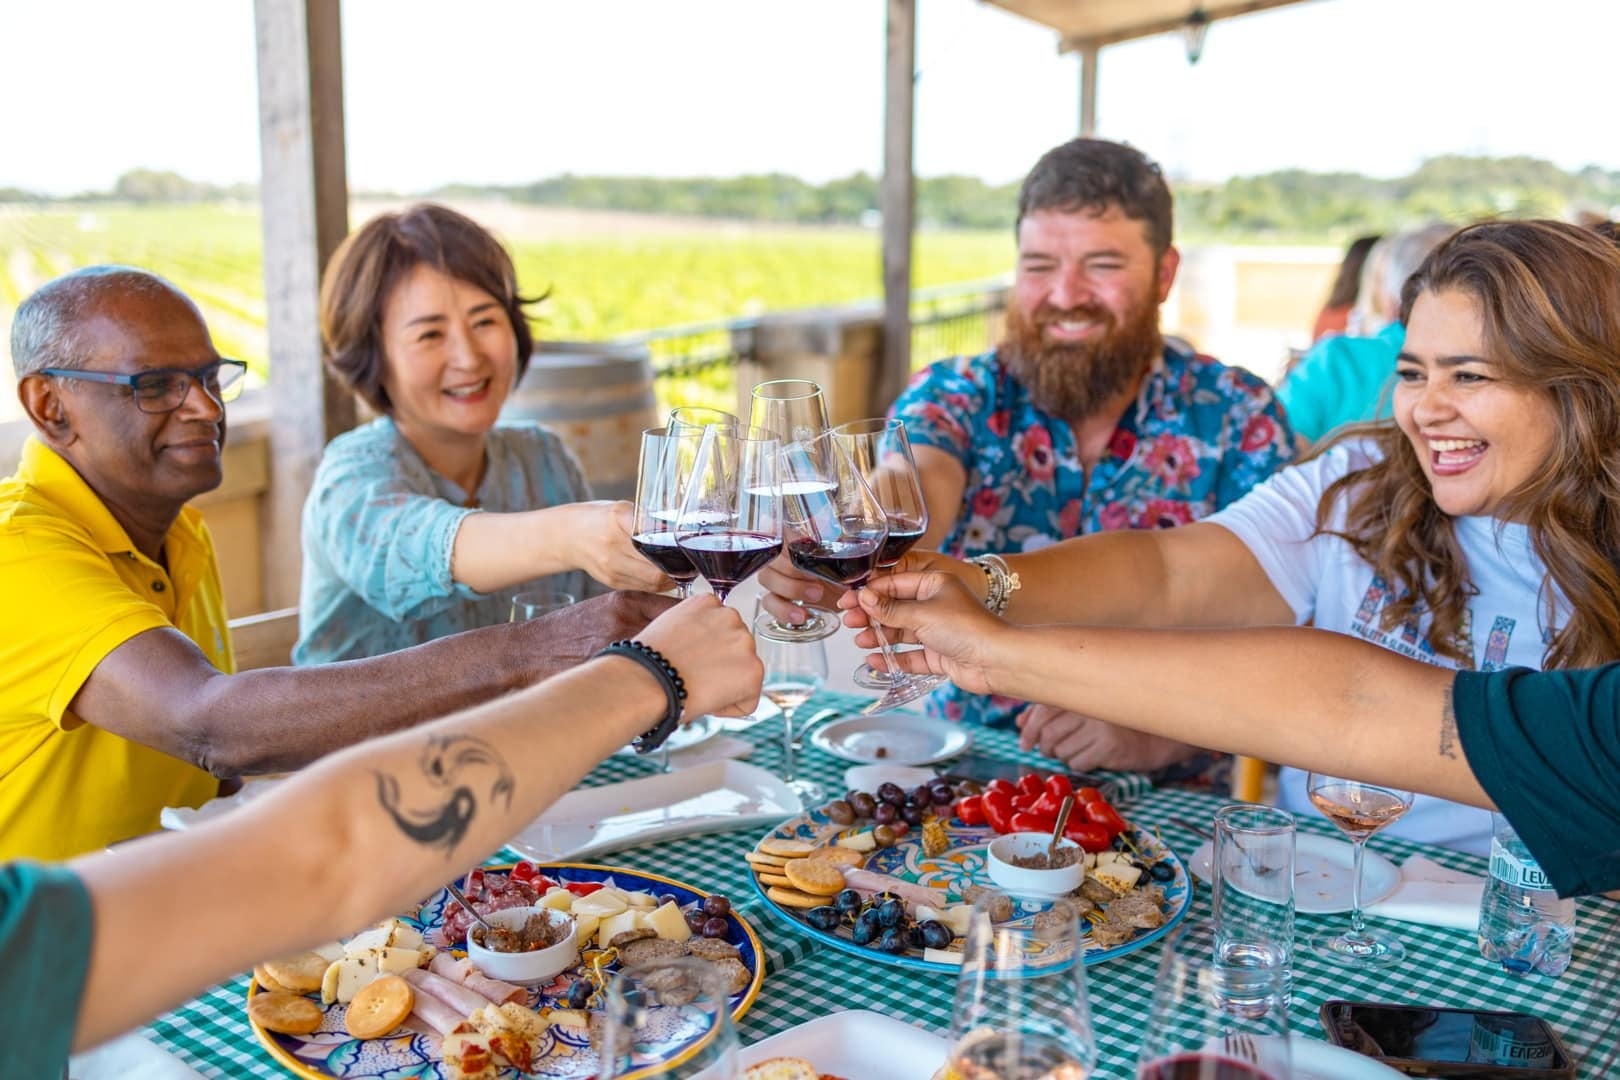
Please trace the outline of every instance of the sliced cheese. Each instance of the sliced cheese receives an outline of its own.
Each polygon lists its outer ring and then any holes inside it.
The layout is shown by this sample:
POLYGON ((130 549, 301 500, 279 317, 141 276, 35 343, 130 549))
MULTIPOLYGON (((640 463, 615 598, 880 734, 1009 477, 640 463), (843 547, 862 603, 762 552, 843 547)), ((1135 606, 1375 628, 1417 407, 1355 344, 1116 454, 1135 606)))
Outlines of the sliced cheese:
POLYGON ((971 924, 974 908, 972 904, 958 904, 949 906, 942 913, 943 917, 939 920, 958 937, 966 937, 971 924))
POLYGON ((1126 863, 1116 863, 1104 866, 1095 871, 1094 876, 1103 884, 1120 896, 1126 895, 1136 884, 1141 877, 1141 868, 1126 863))
POLYGON ((402 922, 396 922, 395 927, 388 943, 389 946, 404 949, 419 949, 425 944, 422 934, 417 929, 402 922))
POLYGON ((330 963, 341 958, 346 954, 342 942, 332 942, 317 947, 311 950, 330 963))
MULTIPOLYGON (((417 948, 387 947, 376 951, 374 955, 377 971, 381 974, 401 974, 425 965, 422 950, 417 948)), ((426 958, 430 963, 432 953, 426 958)))
POLYGON ((836 846, 848 848, 863 853, 869 853, 875 850, 877 845, 873 832, 869 830, 839 838, 836 842, 836 846))
POLYGON ((661 939, 683 943, 691 937, 691 930, 682 911, 673 901, 669 901, 648 914, 645 921, 647 927, 654 930, 661 939))
POLYGON ((550 909, 559 910, 567 912, 572 910, 577 897, 571 892, 564 888, 558 887, 551 887, 540 901, 540 906, 550 909))
POLYGON ((598 916, 575 914, 574 918, 576 927, 576 940, 581 948, 587 948, 598 931, 601 920, 598 916))
POLYGON ((626 908, 616 914, 603 918, 598 929, 598 948, 607 948, 612 939, 619 933, 636 929, 636 922, 639 912, 626 908))
POLYGON ((959 965, 963 962, 963 953, 958 951, 927 948, 924 952, 924 960, 928 962, 959 965))
POLYGON ((544 1018, 549 1024, 581 1028, 587 1028, 589 1024, 586 1012, 579 1010, 551 1010, 544 1018))
POLYGON ((380 925, 357 934, 344 943, 344 954, 350 956, 364 954, 376 949, 388 946, 395 928, 391 920, 380 925))
POLYGON ((625 894, 626 901, 629 907, 651 910, 658 906, 656 899, 651 893, 639 891, 632 891, 625 894))
POLYGON ((335 1001, 346 1005, 363 988, 379 975, 377 959, 372 953, 347 956, 329 966, 323 978, 322 993, 323 1003, 329 1004, 335 1001))
POLYGON ((594 915, 605 919, 626 912, 628 905, 617 890, 610 891, 606 888, 575 899, 571 910, 577 915, 594 915))

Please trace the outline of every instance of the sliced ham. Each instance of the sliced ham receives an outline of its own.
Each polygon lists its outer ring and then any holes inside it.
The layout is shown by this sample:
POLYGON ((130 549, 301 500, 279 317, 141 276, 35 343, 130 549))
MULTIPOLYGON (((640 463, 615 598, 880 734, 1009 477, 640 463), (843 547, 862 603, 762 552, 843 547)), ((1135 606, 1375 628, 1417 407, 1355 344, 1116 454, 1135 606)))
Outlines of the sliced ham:
POLYGON ((407 1022, 420 1021, 422 1026, 435 1032, 441 1036, 448 1035, 465 1022, 465 1015, 439 999, 425 992, 415 993, 413 1011, 407 1022))
POLYGON ((872 871, 856 868, 844 868, 844 874, 847 885, 858 892, 869 895, 884 892, 894 893, 913 906, 924 905, 938 909, 943 908, 947 902, 947 896, 943 891, 926 887, 872 871))
POLYGON ((451 1008, 457 1010, 462 1018, 491 1003, 487 998, 461 985, 425 969, 414 969, 403 974, 418 992, 418 996, 430 995, 451 1008))
POLYGON ((469 958, 455 959, 447 953, 438 953, 429 965, 430 971, 478 993, 497 1004, 512 1003, 527 1004, 528 991, 519 986, 486 976, 477 970, 469 958))

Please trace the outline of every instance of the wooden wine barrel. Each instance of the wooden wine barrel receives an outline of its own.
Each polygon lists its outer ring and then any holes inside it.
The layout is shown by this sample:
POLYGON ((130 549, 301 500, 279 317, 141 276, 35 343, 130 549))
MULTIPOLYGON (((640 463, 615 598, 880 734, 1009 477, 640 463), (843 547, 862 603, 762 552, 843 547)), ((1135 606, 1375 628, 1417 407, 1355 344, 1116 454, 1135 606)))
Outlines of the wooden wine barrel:
POLYGON ((525 376, 502 409, 502 418, 537 420, 560 436, 579 460, 596 498, 633 499, 642 431, 659 425, 650 355, 644 347, 585 342, 541 342, 537 346, 525 376))

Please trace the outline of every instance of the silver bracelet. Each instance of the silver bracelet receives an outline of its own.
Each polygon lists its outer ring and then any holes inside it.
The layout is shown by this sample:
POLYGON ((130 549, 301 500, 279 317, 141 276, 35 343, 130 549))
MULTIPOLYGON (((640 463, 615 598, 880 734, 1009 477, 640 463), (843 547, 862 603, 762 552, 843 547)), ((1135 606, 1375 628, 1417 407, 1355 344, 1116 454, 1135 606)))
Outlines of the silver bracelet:
POLYGON ((986 575, 987 592, 984 602, 986 609, 998 618, 1004 615, 1012 594, 1022 587, 1021 577, 1012 570, 1004 558, 997 554, 986 554, 973 557, 967 560, 981 567, 986 575))

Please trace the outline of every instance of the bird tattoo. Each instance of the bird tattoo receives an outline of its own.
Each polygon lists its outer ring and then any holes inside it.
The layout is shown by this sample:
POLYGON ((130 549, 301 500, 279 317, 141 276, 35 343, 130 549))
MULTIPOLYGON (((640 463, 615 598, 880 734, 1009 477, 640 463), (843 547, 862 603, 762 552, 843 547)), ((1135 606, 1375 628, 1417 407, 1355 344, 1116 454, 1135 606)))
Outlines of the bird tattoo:
POLYGON ((447 856, 451 854, 466 834, 478 810, 479 802, 476 790, 482 786, 480 772, 490 772, 488 802, 500 801, 509 807, 516 783, 506 764, 487 742, 467 736, 430 737, 420 763, 433 791, 424 793, 419 805, 404 806, 398 777, 376 772, 379 802, 403 833, 424 846, 444 848, 447 856))

